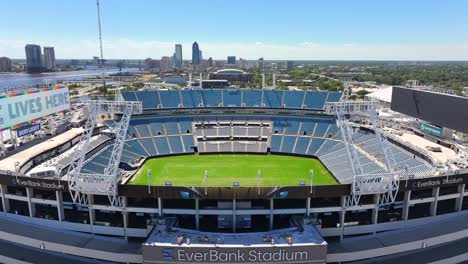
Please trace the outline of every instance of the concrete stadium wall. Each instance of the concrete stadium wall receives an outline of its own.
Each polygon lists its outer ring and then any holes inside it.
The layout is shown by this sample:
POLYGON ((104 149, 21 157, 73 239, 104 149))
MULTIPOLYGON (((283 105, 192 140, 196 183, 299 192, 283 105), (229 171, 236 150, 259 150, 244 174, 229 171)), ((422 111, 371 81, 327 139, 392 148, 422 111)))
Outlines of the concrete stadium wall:
POLYGON ((103 251, 84 248, 54 243, 13 234, 1 231, 0 232, 0 236, 2 240, 4 240, 23 245, 32 247, 37 249, 46 250, 63 253, 64 254, 79 256, 89 258, 101 260, 111 261, 121 263, 142 263, 143 259, 141 254, 126 254, 103 251))
POLYGON ((0 254, 0 263, 17 264, 34 264, 32 263, 23 261, 11 258, 5 256, 1 256, 0 254))
POLYGON ((75 231, 95 234, 104 235, 118 236, 122 237, 125 236, 125 231, 127 236, 134 237, 147 237, 147 229, 128 228, 124 231, 124 228, 118 227, 113 227, 85 224, 66 222, 62 222, 58 221, 39 218, 34 218, 27 216, 18 215, 7 213, 2 215, 10 219, 27 223, 41 226, 49 228, 52 226, 56 229, 61 229, 71 231, 75 231))
MULTIPOLYGON (((463 211, 461 212, 441 215, 421 218, 404 221, 388 222, 386 223, 357 226, 352 226, 344 227, 344 235, 351 235, 368 234, 376 232, 388 231, 401 229, 410 228, 426 224, 437 221, 441 221, 452 218, 458 216, 466 215, 468 218, 468 211, 463 211)), ((317 227, 317 229, 323 237, 340 236, 341 234, 341 228, 323 228, 317 227)))
POLYGON ((438 245, 445 243, 450 242, 468 237, 468 229, 460 231, 427 239, 404 243, 397 245, 355 252, 343 253, 336 253, 327 255, 327 262, 341 262, 354 261, 378 257, 410 251, 438 245))

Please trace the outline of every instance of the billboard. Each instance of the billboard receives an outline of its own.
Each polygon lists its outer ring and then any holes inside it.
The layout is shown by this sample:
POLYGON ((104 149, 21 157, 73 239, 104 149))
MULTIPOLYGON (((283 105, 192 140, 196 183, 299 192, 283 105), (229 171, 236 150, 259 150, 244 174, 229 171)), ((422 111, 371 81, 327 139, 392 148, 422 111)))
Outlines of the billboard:
POLYGON ((439 126, 453 129, 461 132, 468 133, 468 98, 458 96, 442 94, 428 91, 399 87, 393 87, 391 107, 392 110, 398 112, 414 117, 439 126))
POLYGON ((23 126, 19 128, 16 130, 17 134, 17 137, 22 137, 33 134, 36 132, 41 130, 41 125, 38 123, 34 124, 28 125, 27 126, 23 126))
POLYGON ((16 93, 12 93, 0 96, 0 131, 8 129, 15 129, 21 126, 26 125, 41 119, 54 115, 68 111, 70 109, 69 92, 68 88, 64 86, 60 87, 57 87, 41 89, 16 93))
POLYGON ((443 135, 442 129, 436 126, 431 125, 427 124, 421 124, 420 128, 422 132, 423 131, 426 132, 426 133, 440 137, 444 136, 443 135))

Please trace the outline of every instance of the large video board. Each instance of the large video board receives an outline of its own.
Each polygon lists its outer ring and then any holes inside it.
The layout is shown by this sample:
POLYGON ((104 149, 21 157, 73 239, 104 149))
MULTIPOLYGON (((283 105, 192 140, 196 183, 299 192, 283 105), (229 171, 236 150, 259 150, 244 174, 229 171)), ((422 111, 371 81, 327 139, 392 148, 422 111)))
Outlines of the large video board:
POLYGON ((398 87, 393 87, 391 109, 398 112, 444 127, 450 128, 461 132, 468 133, 468 99, 460 96, 448 95, 427 91, 398 87))
POLYGON ((47 117, 68 111, 70 109, 69 92, 68 88, 64 86, 60 87, 57 87, 41 89, 16 93, 12 93, 0 96, 0 131, 8 129, 15 129, 21 126, 26 125, 47 117))

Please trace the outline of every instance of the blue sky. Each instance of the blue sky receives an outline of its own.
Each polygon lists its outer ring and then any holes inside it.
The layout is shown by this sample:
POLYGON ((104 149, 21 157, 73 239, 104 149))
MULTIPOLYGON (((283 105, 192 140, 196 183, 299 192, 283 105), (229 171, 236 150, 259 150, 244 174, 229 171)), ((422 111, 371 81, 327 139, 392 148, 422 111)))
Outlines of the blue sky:
MULTIPOLYGON (((184 58, 190 58, 190 44, 195 40, 199 43, 205 57, 224 58, 229 55, 253 59, 263 56, 267 59, 379 59, 468 60, 468 1, 460 0, 435 1, 431 0, 386 0, 340 0, 315 1, 311 0, 239 0, 235 1, 215 0, 126 0, 101 0, 102 20, 105 58, 156 58, 172 54, 174 43, 182 43, 184 47, 184 58)), ((94 0, 69 1, 65 0, 1 0, 2 14, 0 18, 0 55, 15 58, 24 58, 24 44, 28 43, 55 46, 57 58, 88 58, 98 54, 96 6, 94 0)))

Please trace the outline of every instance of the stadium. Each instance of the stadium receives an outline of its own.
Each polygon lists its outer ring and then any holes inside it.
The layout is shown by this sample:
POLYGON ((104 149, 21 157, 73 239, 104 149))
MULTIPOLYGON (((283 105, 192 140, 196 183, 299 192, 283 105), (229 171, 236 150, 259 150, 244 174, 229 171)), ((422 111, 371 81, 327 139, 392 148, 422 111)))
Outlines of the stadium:
POLYGON ((66 86, 5 95, 2 99, 2 109, 12 109, 37 95, 29 115, 5 118, 4 131, 12 131, 0 163, 2 239, 61 256, 68 263, 330 263, 362 261, 389 257, 458 241, 468 236, 468 193, 468 152, 463 144, 445 136, 452 131, 468 132, 463 114, 468 106, 466 98, 427 91, 393 87, 391 112, 376 101, 348 102, 346 93, 321 91, 298 91, 259 89, 221 89, 143 90, 122 92, 115 101, 91 101, 81 106, 69 104, 66 86), (48 129, 53 132, 39 140, 31 140, 48 129), (449 105, 451 113, 437 113, 449 105))

